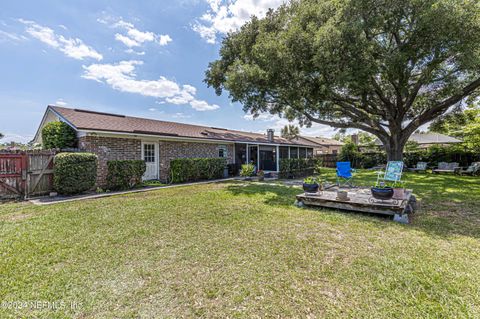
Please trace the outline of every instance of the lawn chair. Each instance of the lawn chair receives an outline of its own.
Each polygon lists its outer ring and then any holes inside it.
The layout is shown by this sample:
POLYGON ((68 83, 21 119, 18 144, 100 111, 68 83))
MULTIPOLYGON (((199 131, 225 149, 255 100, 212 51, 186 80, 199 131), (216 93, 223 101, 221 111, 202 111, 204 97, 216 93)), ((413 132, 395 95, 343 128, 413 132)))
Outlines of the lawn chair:
POLYGON ((465 168, 460 167, 456 168, 455 173, 461 175, 472 175, 470 176, 480 175, 480 162, 473 162, 472 164, 465 169, 465 168))
POLYGON ((379 186, 382 182, 384 183, 388 181, 393 182, 393 186, 394 186, 399 182, 401 182, 401 178, 403 170, 404 163, 401 161, 389 161, 384 172, 382 171, 378 171, 377 174, 377 179, 376 186, 379 186))
POLYGON ((459 166, 459 163, 453 162, 449 163, 443 162, 439 162, 438 165, 438 167, 432 170, 432 173, 455 173, 455 172, 459 166))
POLYGON ((336 163, 337 185, 338 187, 345 186, 354 187, 353 182, 353 174, 351 173, 355 172, 355 170, 351 168, 351 163, 349 162, 338 162, 336 163))
POLYGON ((424 162, 418 162, 415 168, 410 168, 409 170, 413 172, 426 172, 427 167, 428 163, 424 162))

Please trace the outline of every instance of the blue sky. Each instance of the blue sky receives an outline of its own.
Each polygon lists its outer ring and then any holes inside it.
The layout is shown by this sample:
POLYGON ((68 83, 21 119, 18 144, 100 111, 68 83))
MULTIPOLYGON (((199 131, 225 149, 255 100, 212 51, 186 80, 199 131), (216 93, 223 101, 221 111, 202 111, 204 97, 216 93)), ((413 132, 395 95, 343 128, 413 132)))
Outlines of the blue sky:
MULTIPOLYGON (((0 58, 2 75, 0 79, 0 131, 6 136, 1 142, 14 140, 25 142, 33 137, 47 105, 52 104, 166 120, 258 132, 263 132, 268 128, 275 128, 278 133, 287 120, 266 114, 255 120, 243 112, 241 104, 231 104, 226 93, 219 97, 203 83, 204 74, 209 62, 218 58, 219 41, 224 34, 239 27, 253 14, 262 16, 268 8, 278 6, 282 0, 186 0, 158 1, 31 1, 3 1, 0 13, 0 58)), ((305 134, 315 136, 329 136, 334 133, 331 128, 318 125, 301 131, 305 134)))

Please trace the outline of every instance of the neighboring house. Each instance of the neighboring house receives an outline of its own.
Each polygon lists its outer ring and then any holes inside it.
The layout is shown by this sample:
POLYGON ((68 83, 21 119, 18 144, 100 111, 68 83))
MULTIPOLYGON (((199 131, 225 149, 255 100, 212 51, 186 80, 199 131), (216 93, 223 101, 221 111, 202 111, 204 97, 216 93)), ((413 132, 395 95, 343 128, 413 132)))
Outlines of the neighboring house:
POLYGON ((70 125, 77 133, 80 149, 97 154, 99 160, 97 185, 105 185, 107 173, 107 160, 123 160, 144 159, 147 164, 147 170, 143 179, 159 179, 165 182, 169 176, 170 160, 177 158, 205 158, 222 157, 226 158, 227 163, 239 165, 249 162, 254 164, 257 168, 265 171, 278 172, 279 168, 279 160, 283 158, 304 158, 313 157, 313 148, 315 144, 305 141, 291 141, 275 136, 273 130, 268 130, 267 134, 252 133, 225 129, 133 117, 128 116, 54 106, 48 106, 34 139, 35 143, 41 143, 42 139, 41 134, 42 129, 45 124, 52 121, 62 121, 70 125))
MULTIPOLYGON (((442 146, 446 146, 458 143, 462 143, 462 141, 452 137, 438 133, 429 132, 427 133, 415 133, 410 136, 409 140, 417 143, 420 149, 425 149, 431 146, 435 145, 442 146)), ((382 145, 381 141, 377 139, 375 143, 379 146, 383 146, 382 145)))
POLYGON ((314 152, 315 155, 328 154, 335 154, 339 153, 341 148, 344 144, 344 143, 336 140, 322 137, 317 137, 299 136, 297 141, 308 143, 315 143, 314 152))

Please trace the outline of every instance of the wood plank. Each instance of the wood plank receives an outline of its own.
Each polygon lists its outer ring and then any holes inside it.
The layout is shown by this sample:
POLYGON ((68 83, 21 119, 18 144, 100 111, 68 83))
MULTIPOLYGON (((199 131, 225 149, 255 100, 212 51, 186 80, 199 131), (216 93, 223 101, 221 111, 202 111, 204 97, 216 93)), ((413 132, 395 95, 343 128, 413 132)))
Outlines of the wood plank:
POLYGON ((317 195, 307 194, 300 194, 296 196, 297 200, 308 206, 324 207, 345 210, 362 212, 388 215, 403 214, 411 197, 411 191, 407 191, 405 198, 396 202, 391 200, 387 201, 371 201, 372 196, 362 192, 366 190, 358 189, 349 191, 348 195, 350 199, 349 201, 341 201, 336 198, 338 192, 334 191, 326 191, 322 192, 317 195))

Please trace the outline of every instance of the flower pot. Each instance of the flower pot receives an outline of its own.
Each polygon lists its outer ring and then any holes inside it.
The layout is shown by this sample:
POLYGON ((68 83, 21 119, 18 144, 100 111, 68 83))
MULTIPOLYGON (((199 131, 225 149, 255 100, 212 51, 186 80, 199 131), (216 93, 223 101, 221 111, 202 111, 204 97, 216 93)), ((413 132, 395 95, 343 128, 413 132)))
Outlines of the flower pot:
POLYGON ((389 187, 381 188, 376 187, 372 187, 371 190, 372 195, 375 199, 382 200, 389 200, 393 197, 394 193, 394 192, 393 188, 389 187))
POLYGON ((403 188, 395 188, 393 189, 394 193, 392 198, 394 199, 403 200, 405 197, 405 189, 403 188))
POLYGON ((337 195, 336 199, 340 201, 348 201, 351 199, 348 196, 348 191, 340 190, 338 192, 337 190, 337 195))
POLYGON ((303 183, 303 190, 307 193, 317 193, 319 188, 319 184, 315 183, 313 184, 309 184, 303 183))

